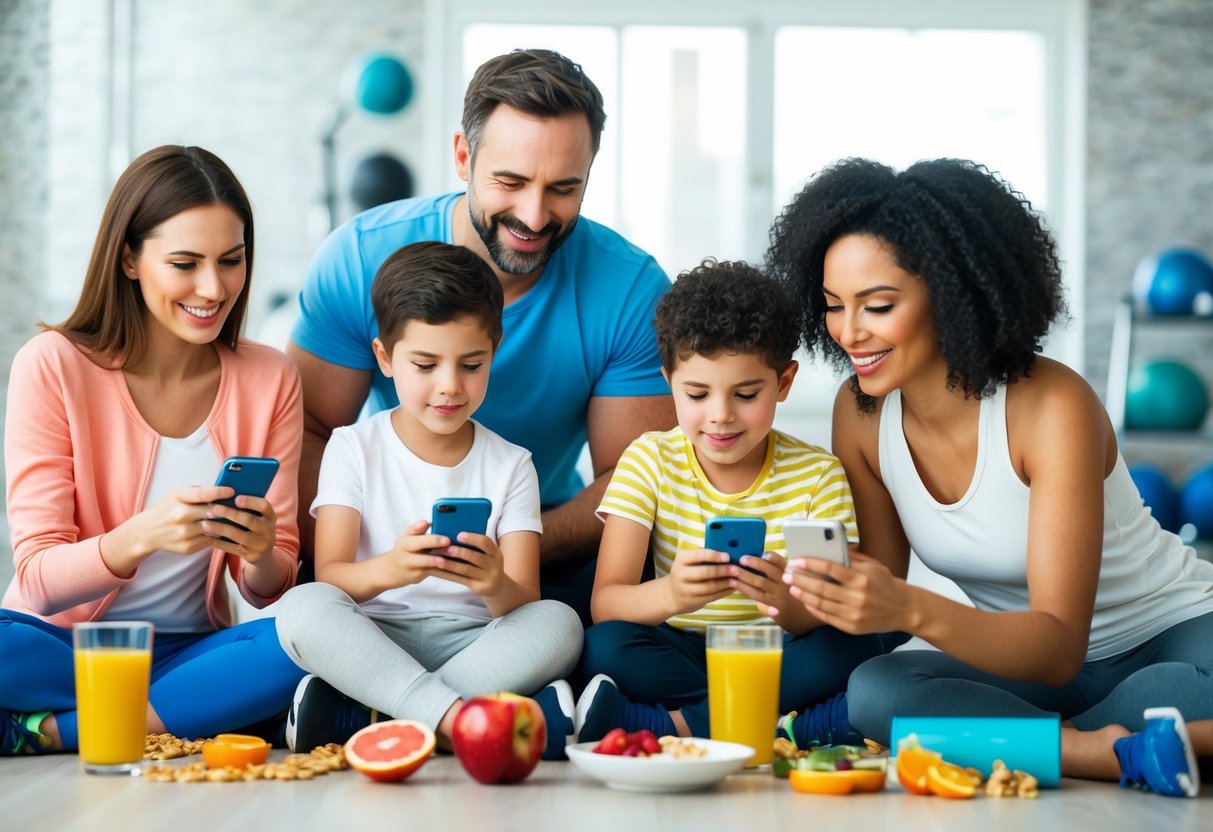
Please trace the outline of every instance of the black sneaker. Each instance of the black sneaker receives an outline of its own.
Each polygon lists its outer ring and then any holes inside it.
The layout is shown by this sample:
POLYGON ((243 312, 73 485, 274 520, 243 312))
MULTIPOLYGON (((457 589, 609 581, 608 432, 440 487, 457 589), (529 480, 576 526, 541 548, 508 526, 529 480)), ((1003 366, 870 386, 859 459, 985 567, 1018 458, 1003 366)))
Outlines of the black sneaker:
POLYGON ((296 689, 286 722, 285 741, 290 751, 305 752, 328 743, 344 744, 354 733, 379 719, 379 713, 354 701, 314 674, 309 674, 302 679, 296 689))
POLYGON ((0 756, 15 756, 23 754, 43 754, 51 743, 51 739, 39 733, 36 728, 50 712, 43 712, 32 714, 19 714, 6 709, 0 709, 0 756))

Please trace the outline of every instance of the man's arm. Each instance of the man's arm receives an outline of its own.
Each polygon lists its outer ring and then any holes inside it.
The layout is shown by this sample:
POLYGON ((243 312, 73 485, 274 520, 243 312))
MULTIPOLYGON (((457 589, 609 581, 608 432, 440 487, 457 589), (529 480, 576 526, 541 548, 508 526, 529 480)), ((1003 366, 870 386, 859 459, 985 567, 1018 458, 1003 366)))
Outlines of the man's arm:
POLYGON ((668 395, 632 397, 592 397, 589 404, 587 419, 587 435, 594 478, 584 489, 563 505, 542 513, 543 533, 541 540, 541 564, 572 563, 588 560, 597 553, 603 525, 594 515, 620 456, 633 439, 647 431, 668 429, 674 426, 675 418, 672 397, 668 395))
POLYGON ((304 416, 304 429, 299 474, 299 507, 300 559, 309 562, 314 554, 315 523, 309 511, 317 492, 319 470, 324 450, 333 429, 355 421, 369 393, 372 375, 370 371, 352 369, 331 363, 299 347, 292 340, 287 347, 287 353, 298 367, 302 381, 304 416))

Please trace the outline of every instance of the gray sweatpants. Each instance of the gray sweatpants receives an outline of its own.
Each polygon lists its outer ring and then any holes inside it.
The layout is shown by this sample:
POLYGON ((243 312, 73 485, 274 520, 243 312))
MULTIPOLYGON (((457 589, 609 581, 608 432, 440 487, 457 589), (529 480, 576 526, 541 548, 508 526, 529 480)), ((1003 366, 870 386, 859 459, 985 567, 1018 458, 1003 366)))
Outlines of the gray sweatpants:
POLYGON ((491 621, 444 613, 430 613, 405 617, 369 615, 342 590, 320 582, 295 586, 276 603, 276 623, 281 645, 293 661, 354 700, 397 718, 409 718, 435 727, 456 700, 503 689, 530 696, 573 670, 582 649, 583 630, 576 612, 558 601, 542 600, 526 604, 491 621))

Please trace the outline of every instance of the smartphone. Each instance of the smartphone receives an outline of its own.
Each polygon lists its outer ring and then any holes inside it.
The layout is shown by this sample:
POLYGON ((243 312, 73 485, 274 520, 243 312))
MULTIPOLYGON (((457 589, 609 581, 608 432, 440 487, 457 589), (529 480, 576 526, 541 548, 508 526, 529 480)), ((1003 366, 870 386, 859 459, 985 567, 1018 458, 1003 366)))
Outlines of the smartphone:
MULTIPOLYGON (((237 496, 244 495, 264 498, 279 468, 278 459, 263 457, 231 457, 223 462, 215 484, 234 488, 237 496)), ((235 497, 216 501, 216 503, 236 508, 235 497)), ((218 522, 225 523, 246 530, 246 527, 224 518, 214 518, 218 522)), ((259 517, 260 513, 246 509, 241 509, 259 517)), ((231 542, 228 538, 220 537, 220 539, 231 542)))
POLYGON ((848 542, 845 529, 840 521, 821 519, 788 519, 784 521, 783 528, 786 544, 786 554, 789 564, 794 558, 811 557, 830 561, 846 567, 850 566, 848 542))
POLYGON ((740 565, 740 558, 745 555, 761 557, 765 550, 766 524, 761 517, 724 516, 710 519, 706 526, 704 549, 728 553, 730 562, 740 565))
POLYGON ((458 533, 467 532, 484 535, 486 531, 492 507, 491 501, 486 498, 440 498, 434 502, 432 509, 432 519, 430 533, 447 536, 452 541, 452 545, 480 551, 477 547, 458 542, 458 533))

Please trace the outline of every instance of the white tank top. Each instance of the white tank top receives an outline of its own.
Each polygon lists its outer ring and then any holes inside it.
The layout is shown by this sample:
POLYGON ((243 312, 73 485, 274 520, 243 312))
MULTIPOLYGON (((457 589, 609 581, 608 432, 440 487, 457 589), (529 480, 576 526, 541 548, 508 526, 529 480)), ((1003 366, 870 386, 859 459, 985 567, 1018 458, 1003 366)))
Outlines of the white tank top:
MULTIPOLYGON (((878 453, 882 479, 893 500, 912 549, 930 569, 954 581, 978 608, 995 611, 1020 611, 1028 609, 1027 564, 1029 489, 1017 476, 1009 454, 1005 416, 1006 386, 981 402, 976 466, 967 493, 953 505, 935 501, 919 476, 902 429, 901 391, 895 390, 885 398, 880 416, 878 453)), ((1119 453, 1113 470, 1104 482, 1104 535, 1102 559, 1086 660, 1104 659, 1130 649, 1182 621, 1213 611, 1213 564, 1202 560, 1175 535, 1162 529, 1145 506, 1119 453)))
MULTIPOLYGON (((141 563, 133 580, 122 588, 104 615, 109 620, 151 620, 159 633, 201 633, 215 630, 207 615, 205 586, 212 548, 208 546, 187 556, 158 550, 141 563)), ((193 434, 184 438, 160 437, 144 505, 144 510, 171 492, 195 485, 207 485, 214 482, 221 463, 204 422, 193 434)))

